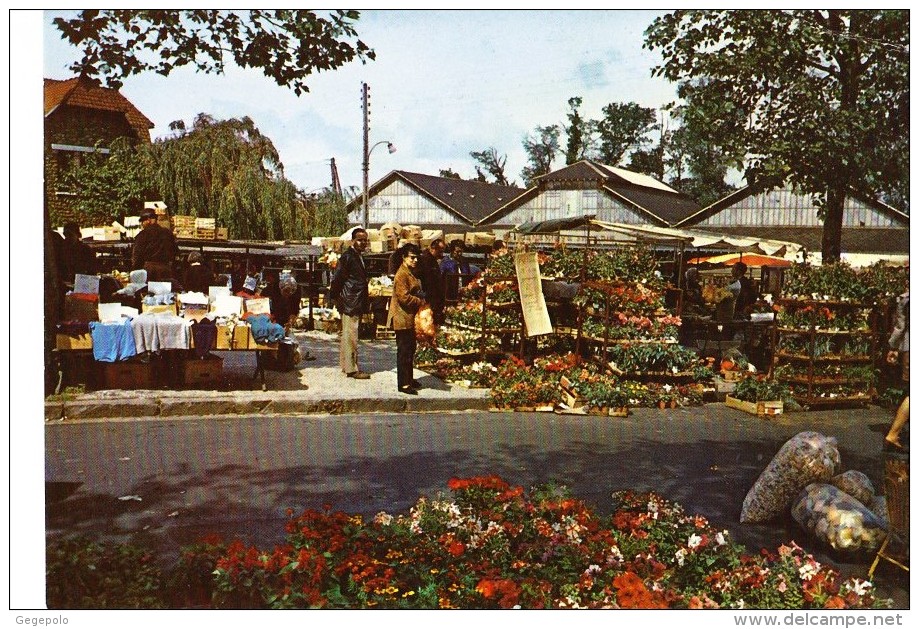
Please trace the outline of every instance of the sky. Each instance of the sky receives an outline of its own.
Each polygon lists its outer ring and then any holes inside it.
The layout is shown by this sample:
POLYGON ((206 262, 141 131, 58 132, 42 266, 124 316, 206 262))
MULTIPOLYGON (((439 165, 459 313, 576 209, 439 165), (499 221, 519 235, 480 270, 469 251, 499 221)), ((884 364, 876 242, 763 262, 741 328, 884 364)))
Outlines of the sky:
MULTIPOLYGON (((358 60, 334 71, 318 73, 308 83, 311 92, 297 97, 291 89, 277 85, 257 70, 232 68, 224 75, 208 75, 185 68, 164 77, 151 73, 126 78, 121 92, 154 123, 153 138, 169 136, 168 123, 182 119, 188 126, 199 112, 221 119, 249 116, 278 149, 288 178, 307 193, 331 185, 330 158, 335 158, 342 186, 362 186, 362 132, 361 86, 365 81, 370 87, 370 144, 390 140, 397 150, 390 155, 382 145, 370 154, 370 184, 396 169, 435 175, 449 167, 466 179, 475 176, 474 161, 468 153, 492 147, 507 158, 505 174, 522 186, 521 170, 527 163, 521 142, 538 126, 565 123, 569 97, 583 97, 582 116, 599 119, 602 107, 611 102, 633 102, 656 109, 676 98, 674 85, 661 78, 651 78, 651 67, 660 61, 658 53, 642 49, 643 32, 662 11, 624 10, 495 10, 364 10, 356 24, 358 36, 376 52, 377 58, 362 65, 358 60)), ((43 76, 62 80, 72 76, 66 66, 79 58, 77 49, 63 41, 51 21, 60 11, 45 11, 42 22, 43 76)))

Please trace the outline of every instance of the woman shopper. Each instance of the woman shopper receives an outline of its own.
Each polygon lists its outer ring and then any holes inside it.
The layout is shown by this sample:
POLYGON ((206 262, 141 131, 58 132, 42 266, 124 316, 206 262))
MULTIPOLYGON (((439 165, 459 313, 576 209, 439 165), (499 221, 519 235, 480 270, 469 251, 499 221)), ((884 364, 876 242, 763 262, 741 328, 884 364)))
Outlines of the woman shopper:
POLYGON ((406 244, 398 250, 401 263, 395 275, 393 286, 393 293, 389 309, 389 324, 395 331, 397 347, 397 384, 399 392, 410 395, 417 395, 419 384, 413 378, 413 365, 416 348, 415 323, 415 315, 425 302, 425 296, 422 290, 420 281, 414 272, 420 253, 419 248, 413 244, 406 244))

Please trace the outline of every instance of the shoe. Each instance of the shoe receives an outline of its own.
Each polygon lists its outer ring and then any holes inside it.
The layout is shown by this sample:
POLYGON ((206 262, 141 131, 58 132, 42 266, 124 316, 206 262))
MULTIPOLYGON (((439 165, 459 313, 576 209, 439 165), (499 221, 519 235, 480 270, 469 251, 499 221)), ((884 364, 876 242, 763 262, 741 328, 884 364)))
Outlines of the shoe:
POLYGON ((357 379, 370 379, 370 374, 357 370, 359 371, 352 372, 347 374, 347 377, 357 379))
POLYGON ((885 437, 883 446, 882 450, 885 452, 904 452, 904 447, 901 443, 894 441, 890 440, 885 437))
POLYGON ((418 395, 418 390, 411 386, 406 386, 398 388, 399 392, 402 393, 412 395, 418 395))
POLYGON ((417 380, 413 379, 411 385, 413 387, 417 389, 419 389, 423 388, 423 385, 417 380))

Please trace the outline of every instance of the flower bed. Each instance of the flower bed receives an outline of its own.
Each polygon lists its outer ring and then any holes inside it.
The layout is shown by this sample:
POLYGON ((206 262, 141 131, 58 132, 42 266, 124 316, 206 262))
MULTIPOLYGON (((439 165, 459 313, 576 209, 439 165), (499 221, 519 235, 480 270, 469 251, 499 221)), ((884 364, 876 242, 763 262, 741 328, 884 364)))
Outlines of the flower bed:
MULTIPOLYGON (((871 583, 854 577, 845 579, 792 543, 771 551, 749 553, 702 517, 686 514, 680 506, 652 493, 617 492, 612 515, 603 516, 559 486, 545 485, 526 491, 494 476, 450 479, 451 494, 421 498, 405 515, 377 514, 371 521, 341 512, 308 510, 287 522, 285 543, 269 550, 235 541, 223 545, 210 541, 183 552, 178 587, 204 582, 210 589, 206 604, 216 608, 477 609, 499 608, 714 609, 769 609, 878 608, 891 603, 875 597, 871 583)), ((91 567, 71 560, 69 554, 49 552, 49 590, 61 595, 48 601, 79 607, 81 600, 68 591, 82 586, 91 567)), ((116 606, 124 599, 113 595, 116 606)), ((116 590, 119 581, 106 586, 116 590)), ((93 602, 107 600, 96 595, 93 602)))

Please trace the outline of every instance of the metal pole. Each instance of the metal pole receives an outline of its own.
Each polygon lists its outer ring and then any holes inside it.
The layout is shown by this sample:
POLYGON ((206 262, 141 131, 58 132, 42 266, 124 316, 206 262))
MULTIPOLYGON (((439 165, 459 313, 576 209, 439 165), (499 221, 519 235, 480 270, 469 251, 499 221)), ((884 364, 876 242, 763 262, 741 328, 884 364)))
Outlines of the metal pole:
POLYGON ((362 87, 363 127, 363 228, 369 229, 369 213, 368 196, 369 174, 369 112, 368 103, 369 89, 367 84, 363 82, 362 87))

